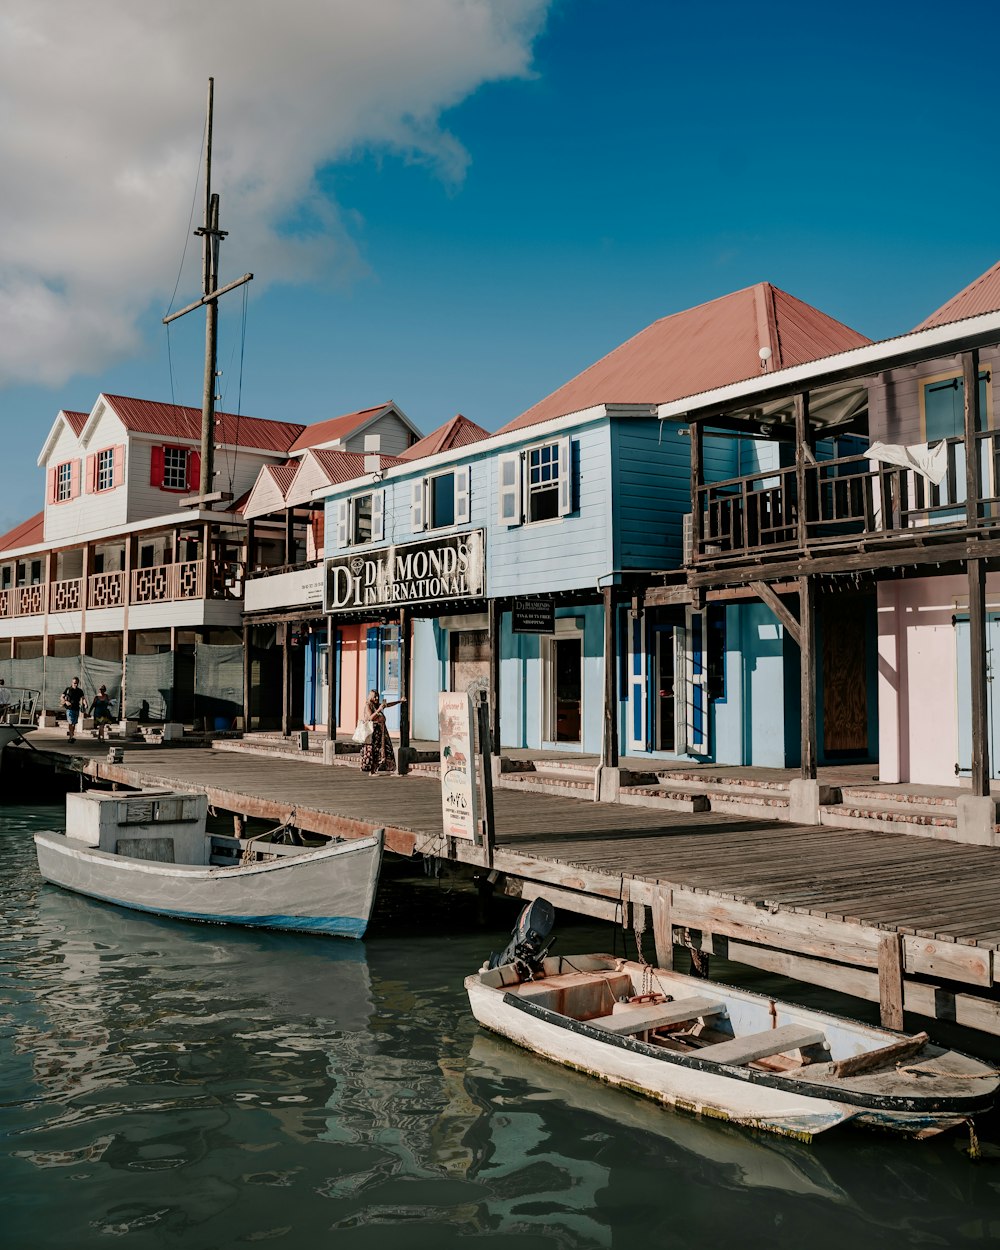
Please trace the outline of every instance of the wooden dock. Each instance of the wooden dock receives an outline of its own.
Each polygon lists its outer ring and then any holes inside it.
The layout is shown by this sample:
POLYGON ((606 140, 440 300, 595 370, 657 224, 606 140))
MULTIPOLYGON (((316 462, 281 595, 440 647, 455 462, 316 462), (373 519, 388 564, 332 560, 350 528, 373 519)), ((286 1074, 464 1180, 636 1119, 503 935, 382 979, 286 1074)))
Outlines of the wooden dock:
MULTIPOLYGON (((384 826, 388 850, 405 856, 426 855, 490 869, 497 889, 527 899, 543 895, 562 908, 636 929, 648 958, 666 963, 675 943, 880 1003, 883 1022, 902 1029, 904 1010, 1000 1036, 1000 850, 878 831, 798 825, 712 813, 682 813, 505 790, 495 792, 497 844, 489 866, 480 848, 443 838, 438 783, 428 777, 368 777, 349 767, 190 748, 127 747, 123 764, 107 763, 105 748, 76 743, 74 765, 89 776, 132 787, 156 786, 205 791, 214 809, 284 823, 319 834, 355 837, 384 826)), ((61 756, 70 754, 68 742, 43 744, 61 756)))

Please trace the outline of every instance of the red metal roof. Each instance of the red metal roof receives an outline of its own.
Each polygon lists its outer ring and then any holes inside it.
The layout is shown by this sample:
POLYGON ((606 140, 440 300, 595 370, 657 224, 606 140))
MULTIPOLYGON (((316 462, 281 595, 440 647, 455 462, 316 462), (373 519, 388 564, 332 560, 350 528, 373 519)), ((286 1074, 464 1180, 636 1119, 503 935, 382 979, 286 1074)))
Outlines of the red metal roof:
POLYGON ((500 434, 602 404, 658 404, 761 375, 760 350, 770 348, 769 372, 868 344, 871 340, 769 283, 761 283, 656 321, 501 429, 500 434))
POLYGON ((303 432, 288 450, 292 453, 315 447, 320 444, 343 439, 388 408, 390 404, 383 404, 323 421, 305 427, 303 432))
MULTIPOLYGON (((151 434, 188 441, 200 441, 202 414, 200 409, 112 395, 104 395, 126 429, 133 433, 151 434)), ((217 412, 216 445, 257 449, 287 454, 295 441, 307 427, 301 424, 217 412)))
POLYGON ((62 414, 65 418, 70 426, 74 434, 79 437, 89 417, 88 413, 63 410, 62 414))
MULTIPOLYGON (((312 452, 326 474, 330 485, 353 480, 366 475, 364 462, 368 453, 312 448, 312 452)), ((380 464, 383 469, 407 463, 402 458, 386 455, 380 455, 380 464)))
POLYGON ((271 464, 264 466, 264 471, 271 475, 279 489, 283 498, 287 495, 288 489, 294 480, 299 468, 299 461, 275 465, 271 464))
POLYGON ((1000 260, 945 303, 917 326, 915 330, 924 330, 1000 309, 1000 260))
POLYGON ((403 452, 402 460, 407 461, 414 460, 466 446, 489 437, 489 433, 482 427, 466 418, 461 413, 457 415, 403 452))
POLYGON ((7 551, 36 545, 43 542, 44 510, 29 518, 0 537, 0 551, 7 551))

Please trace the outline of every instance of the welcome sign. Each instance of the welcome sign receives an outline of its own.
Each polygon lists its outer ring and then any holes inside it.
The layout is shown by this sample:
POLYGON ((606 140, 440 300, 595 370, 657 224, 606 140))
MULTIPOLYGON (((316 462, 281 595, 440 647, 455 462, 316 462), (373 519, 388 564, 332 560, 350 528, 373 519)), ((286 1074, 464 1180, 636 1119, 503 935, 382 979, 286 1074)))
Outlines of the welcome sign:
POLYGON ((370 552, 359 551, 328 559, 325 564, 324 611, 329 614, 398 605, 482 597, 485 592, 485 542, 483 529, 427 541, 396 545, 370 552))

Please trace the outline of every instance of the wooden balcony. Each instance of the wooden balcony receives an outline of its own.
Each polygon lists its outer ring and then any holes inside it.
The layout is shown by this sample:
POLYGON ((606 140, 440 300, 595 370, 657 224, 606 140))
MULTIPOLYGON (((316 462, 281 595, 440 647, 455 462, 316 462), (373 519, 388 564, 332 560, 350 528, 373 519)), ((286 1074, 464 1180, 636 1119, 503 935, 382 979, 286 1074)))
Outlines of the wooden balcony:
MULTIPOLYGON (((242 565, 229 564, 208 566, 204 559, 132 569, 129 586, 129 604, 136 605, 176 601, 241 598, 242 593, 242 565)), ((0 590, 0 619, 78 611, 82 609, 86 584, 86 606, 90 610, 125 606, 126 573, 119 570, 82 577, 0 590)))
POLYGON ((947 473, 938 486, 914 469, 870 461, 867 456, 853 456, 805 465, 800 479, 795 466, 699 486, 695 496, 700 523, 689 559, 694 566, 726 566, 748 560, 857 552, 860 544, 890 546, 960 538, 969 533, 1000 528, 1000 431, 978 433, 979 489, 971 525, 967 513, 967 482, 965 444, 961 437, 946 440, 947 473))

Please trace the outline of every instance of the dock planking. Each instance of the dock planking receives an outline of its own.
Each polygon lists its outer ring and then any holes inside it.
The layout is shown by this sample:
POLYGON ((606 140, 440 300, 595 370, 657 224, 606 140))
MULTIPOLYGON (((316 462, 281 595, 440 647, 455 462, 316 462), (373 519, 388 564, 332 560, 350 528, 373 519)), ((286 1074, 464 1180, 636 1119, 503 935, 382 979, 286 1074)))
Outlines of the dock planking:
MULTIPOLYGON (((948 985, 987 988, 1000 972, 1000 904, 1000 851, 885 831, 803 826, 714 812, 693 813, 593 802, 578 798, 499 789, 494 793, 497 841, 493 867, 532 897, 549 889, 557 903, 587 914, 621 914, 622 904, 648 909, 663 888, 671 892, 671 940, 719 947, 734 946, 746 963, 783 968, 791 975, 878 1000, 878 942, 888 932, 900 933, 906 973, 939 978, 942 989, 906 980, 907 1009, 938 1011, 938 1000, 949 1002, 945 1013, 1000 1034, 1000 1005, 946 989, 948 985)), ((443 838, 439 788, 434 777, 368 777, 350 767, 201 749, 141 747, 128 752, 120 765, 93 755, 76 763, 88 775, 130 786, 164 786, 205 791, 215 808, 296 825, 313 833, 354 837, 384 826, 387 848, 402 855, 427 854, 471 864, 482 862, 480 849, 443 838)))

